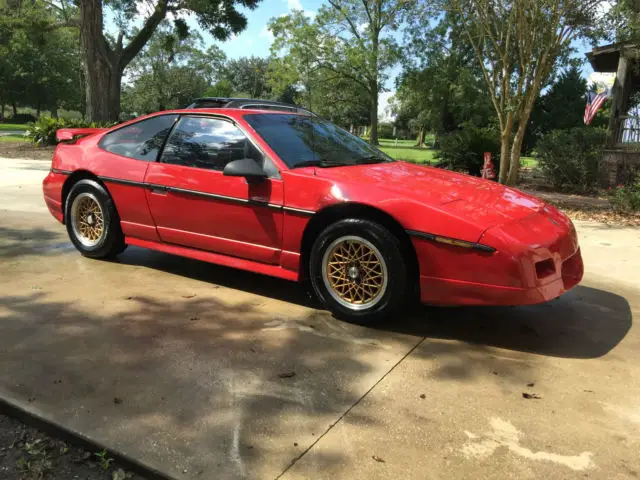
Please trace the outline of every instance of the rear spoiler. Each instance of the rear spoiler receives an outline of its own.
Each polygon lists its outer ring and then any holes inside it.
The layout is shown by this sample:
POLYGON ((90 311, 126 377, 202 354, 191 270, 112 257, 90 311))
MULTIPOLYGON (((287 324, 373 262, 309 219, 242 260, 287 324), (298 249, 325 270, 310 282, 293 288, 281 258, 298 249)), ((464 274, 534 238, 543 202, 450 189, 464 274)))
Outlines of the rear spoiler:
POLYGON ((60 142, 67 141, 71 141, 75 140, 80 137, 91 135, 103 132, 109 129, 105 128, 63 128, 56 131, 56 139, 60 142))

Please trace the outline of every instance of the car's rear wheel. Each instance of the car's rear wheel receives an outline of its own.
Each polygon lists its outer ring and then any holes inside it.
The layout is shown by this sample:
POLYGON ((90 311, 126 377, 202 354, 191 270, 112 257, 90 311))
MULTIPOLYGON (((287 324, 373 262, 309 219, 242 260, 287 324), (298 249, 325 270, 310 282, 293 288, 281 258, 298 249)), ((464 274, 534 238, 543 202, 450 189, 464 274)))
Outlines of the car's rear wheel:
POLYGON ((67 198, 65 212, 66 225, 69 236, 73 244, 83 255, 93 258, 103 258, 110 257, 122 252, 126 247, 118 215, 113 202, 107 191, 96 181, 89 179, 83 179, 74 184, 67 198))
POLYGON ((407 280, 407 265, 398 239, 384 227, 372 221, 361 219, 344 219, 329 226, 319 235, 312 248, 309 267, 310 279, 315 292, 322 302, 338 317, 362 323, 372 322, 390 314, 399 307, 405 295, 407 280))

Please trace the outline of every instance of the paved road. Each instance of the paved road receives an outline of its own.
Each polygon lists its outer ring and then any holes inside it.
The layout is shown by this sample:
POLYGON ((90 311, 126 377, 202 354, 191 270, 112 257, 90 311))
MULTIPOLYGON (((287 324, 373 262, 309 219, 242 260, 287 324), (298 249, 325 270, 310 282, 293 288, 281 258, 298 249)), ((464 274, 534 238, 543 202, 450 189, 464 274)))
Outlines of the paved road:
POLYGON ((176 478, 337 479, 406 478, 631 478, 640 475, 640 335, 632 320, 640 315, 640 239, 637 230, 578 223, 586 266, 585 283, 560 299, 541 306, 519 308, 421 309, 376 328, 364 328, 337 321, 321 310, 295 284, 130 247, 115 263, 81 258, 69 245, 64 228, 50 217, 41 199, 40 182, 49 166, 45 162, 0 160, 0 394, 52 420, 132 456, 176 478), (539 395, 540 399, 525 399, 522 392, 539 395))
POLYGON ((0 136, 7 136, 18 135, 22 135, 27 131, 18 131, 4 130, 0 130, 0 136))

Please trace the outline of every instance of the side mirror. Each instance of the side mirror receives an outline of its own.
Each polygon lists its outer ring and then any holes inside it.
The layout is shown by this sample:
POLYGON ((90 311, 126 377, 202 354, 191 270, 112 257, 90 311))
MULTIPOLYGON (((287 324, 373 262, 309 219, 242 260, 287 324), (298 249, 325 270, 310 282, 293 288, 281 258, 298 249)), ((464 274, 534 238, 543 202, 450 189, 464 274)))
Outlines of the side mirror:
POLYGON ((243 159, 235 160, 228 163, 223 170, 223 175, 230 176, 245 177, 248 183, 261 183, 267 176, 266 172, 259 166, 255 160, 248 158, 243 159))

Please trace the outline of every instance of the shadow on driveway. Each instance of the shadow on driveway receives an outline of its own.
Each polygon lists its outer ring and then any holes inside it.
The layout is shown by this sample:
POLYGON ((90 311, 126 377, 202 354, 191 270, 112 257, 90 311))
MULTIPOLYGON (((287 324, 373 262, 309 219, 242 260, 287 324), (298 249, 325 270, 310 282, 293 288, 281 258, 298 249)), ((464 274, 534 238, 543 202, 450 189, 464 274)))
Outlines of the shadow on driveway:
POLYGON ((632 325, 632 314, 629 303, 624 297, 601 289, 584 286, 579 286, 559 298, 542 304, 516 307, 421 307, 419 313, 407 319, 401 327, 390 327, 393 331, 417 333, 432 338, 451 339, 473 344, 484 345, 548 356, 584 359, 601 357, 609 352, 626 336, 632 325), (428 320, 429 326, 425 325, 424 320, 428 320))
MULTIPOLYGON (((456 340, 472 344, 491 346, 515 351, 570 358, 595 358, 605 355, 625 337, 632 324, 632 315, 629 303, 624 297, 607 291, 585 286, 578 286, 558 299, 539 305, 512 307, 444 307, 416 306, 394 318, 373 326, 375 329, 435 339, 456 340)), ((323 308, 308 288, 295 283, 153 251, 134 248, 119 257, 121 263, 157 269, 162 271, 313 308, 323 308)))
MULTIPOLYGON (((49 300, 46 293, 0 297, 0 394, 37 411, 55 423, 66 426, 176 478, 274 478, 323 433, 391 366, 380 357, 396 362, 406 347, 399 335, 374 335, 354 326, 336 327, 322 317, 301 318, 301 324, 281 325, 250 302, 232 304, 212 298, 169 298, 162 300, 148 296, 136 296, 125 302, 115 299, 112 305, 96 305, 93 312, 84 303, 49 300)), ((353 420, 373 426, 378 420, 355 416, 353 420)))
POLYGON ((20 229, 2 226, 0 226, 0 259, 13 259, 25 255, 35 255, 40 256, 59 255, 61 252, 70 250, 74 248, 70 241, 64 237, 61 233, 48 228, 41 227, 20 229), (60 241, 54 243, 56 239, 60 241))
MULTIPOLYGON (((420 307, 370 329, 335 320, 325 311, 314 309, 318 303, 298 284, 143 249, 129 248, 114 264, 84 260, 60 264, 86 272, 85 283, 51 286, 52 291, 0 297, 0 392, 44 413, 54 422, 62 423, 173 476, 211 478, 274 478, 309 447, 417 344, 423 344, 414 354, 437 361, 423 373, 438 378, 462 381, 495 373, 502 382, 521 385, 534 378, 537 365, 531 354, 587 359, 605 355, 623 339, 631 326, 631 310, 625 298, 600 290, 581 286, 556 301, 539 306, 512 308, 442 308, 420 307), (172 275, 182 276, 267 297, 309 307, 291 315, 286 306, 269 310, 226 289, 220 295, 184 297, 172 275), (77 300, 60 296, 59 290, 72 288, 77 300)), ((376 416, 357 416, 352 410, 348 421, 372 427, 380 423, 376 416)), ((19 231, 5 231, 19 244, 19 231)), ((340 463, 340 454, 322 461, 340 463)))

